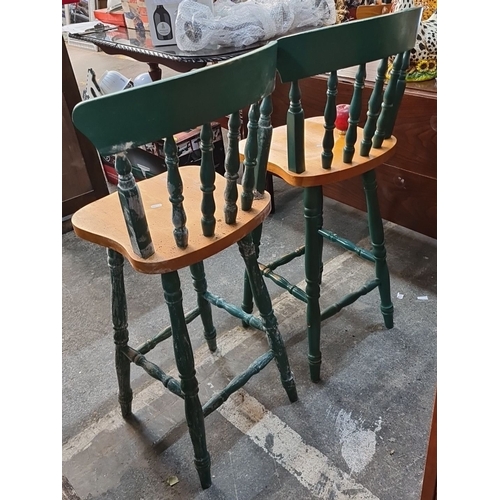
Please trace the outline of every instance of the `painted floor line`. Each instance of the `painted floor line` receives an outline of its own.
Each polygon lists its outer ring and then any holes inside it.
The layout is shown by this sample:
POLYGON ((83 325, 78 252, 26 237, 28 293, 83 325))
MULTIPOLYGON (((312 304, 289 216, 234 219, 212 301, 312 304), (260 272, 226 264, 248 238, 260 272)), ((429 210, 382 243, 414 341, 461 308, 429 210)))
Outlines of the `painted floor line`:
POLYGON ((378 500, 378 498, 340 469, 336 467, 332 461, 318 450, 305 442, 302 437, 278 417, 266 409, 263 405, 244 390, 240 390, 231 396, 217 411, 267 453, 292 475, 317 498, 324 499, 334 498, 338 500, 378 500))

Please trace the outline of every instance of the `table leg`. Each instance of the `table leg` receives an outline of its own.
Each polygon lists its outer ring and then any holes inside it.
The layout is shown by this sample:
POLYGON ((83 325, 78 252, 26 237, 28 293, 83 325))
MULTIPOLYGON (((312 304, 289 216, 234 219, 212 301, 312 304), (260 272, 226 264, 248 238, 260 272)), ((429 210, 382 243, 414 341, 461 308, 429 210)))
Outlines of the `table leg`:
POLYGON ((152 80, 153 81, 157 81, 161 79, 162 73, 161 68, 160 68, 158 63, 148 62, 149 70, 149 74, 152 80))

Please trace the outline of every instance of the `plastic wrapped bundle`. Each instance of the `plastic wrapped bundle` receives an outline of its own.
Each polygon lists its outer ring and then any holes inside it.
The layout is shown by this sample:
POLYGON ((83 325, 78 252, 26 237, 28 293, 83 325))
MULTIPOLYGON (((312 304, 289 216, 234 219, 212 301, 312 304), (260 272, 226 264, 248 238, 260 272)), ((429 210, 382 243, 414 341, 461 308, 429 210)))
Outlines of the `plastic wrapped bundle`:
POLYGON ((285 34, 294 29, 302 27, 326 26, 336 22, 335 0, 247 0, 236 4, 230 0, 218 0, 214 4, 213 12, 209 7, 194 0, 183 0, 179 5, 176 21, 176 38, 178 47, 182 50, 189 51, 197 51, 209 46, 220 46, 240 48, 285 34))

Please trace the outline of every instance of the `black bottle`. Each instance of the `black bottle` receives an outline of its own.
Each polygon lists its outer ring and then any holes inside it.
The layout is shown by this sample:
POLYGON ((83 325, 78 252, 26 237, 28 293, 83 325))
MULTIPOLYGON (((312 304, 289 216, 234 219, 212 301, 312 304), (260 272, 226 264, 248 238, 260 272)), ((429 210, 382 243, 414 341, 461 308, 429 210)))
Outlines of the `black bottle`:
POLYGON ((173 40, 173 32, 172 27, 171 18, 167 10, 161 4, 156 7, 156 9, 153 15, 154 26, 158 40, 173 40))

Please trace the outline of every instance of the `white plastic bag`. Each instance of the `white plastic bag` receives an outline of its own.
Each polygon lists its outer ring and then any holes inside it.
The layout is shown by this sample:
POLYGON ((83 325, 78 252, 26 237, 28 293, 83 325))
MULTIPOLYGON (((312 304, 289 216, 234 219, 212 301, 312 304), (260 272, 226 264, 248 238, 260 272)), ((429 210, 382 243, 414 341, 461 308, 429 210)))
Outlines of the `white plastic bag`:
POLYGON ((176 39, 179 49, 187 51, 197 51, 209 46, 222 46, 239 48, 251 45, 257 42, 283 35, 296 28, 311 26, 323 26, 334 24, 336 20, 335 0, 251 0, 235 3, 230 0, 218 0, 214 4, 213 13, 210 8, 194 0, 183 0, 179 5, 176 21, 176 39))

